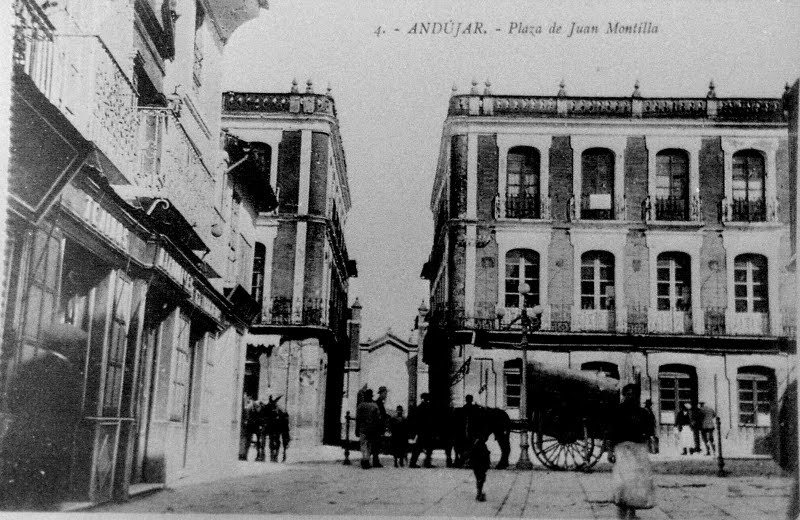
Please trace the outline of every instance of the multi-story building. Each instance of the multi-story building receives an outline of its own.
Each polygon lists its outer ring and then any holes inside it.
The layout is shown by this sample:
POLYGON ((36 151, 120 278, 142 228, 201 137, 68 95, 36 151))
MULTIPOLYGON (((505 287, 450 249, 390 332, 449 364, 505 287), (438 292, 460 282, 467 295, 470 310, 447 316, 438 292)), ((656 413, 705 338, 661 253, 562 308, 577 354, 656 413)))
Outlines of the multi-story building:
POLYGON ((234 165, 227 162, 220 145, 220 81, 222 48, 234 29, 260 12, 258 0, 96 1, 43 2, 17 0, 15 25, 7 269, 3 342, 0 348, 0 435, 21 426, 19 417, 31 413, 25 400, 9 401, 9 392, 19 393, 17 373, 30 362, 48 354, 42 337, 52 324, 67 324, 86 333, 85 349, 70 361, 82 371, 81 420, 62 426, 71 457, 65 488, 50 491, 66 500, 97 501, 127 497, 131 485, 169 482, 193 472, 213 470, 237 460, 245 333, 259 306, 249 297, 256 215, 273 209, 274 199, 267 184, 253 185, 241 179, 260 169, 257 154, 249 154, 234 165))
POLYGON ((254 93, 228 92, 223 95, 223 124, 232 141, 240 143, 239 148, 255 148, 261 151, 265 171, 270 173, 264 179, 277 195, 279 201, 275 212, 256 218, 255 260, 251 280, 252 294, 263 309, 249 330, 246 392, 254 399, 280 398, 289 413, 294 438, 306 443, 335 442, 340 438, 345 363, 350 356, 348 293, 349 278, 357 275, 356 262, 349 258, 342 228, 351 205, 345 157, 334 101, 330 93, 315 94, 310 79, 302 93, 295 80, 289 93, 254 93))
POLYGON ((745 454, 766 448, 776 421, 778 400, 794 375, 790 361, 794 338, 795 280, 787 268, 790 261, 789 225, 790 209, 787 119, 783 99, 717 98, 713 82, 705 98, 644 98, 637 87, 630 97, 569 97, 563 86, 556 96, 511 96, 491 94, 488 84, 482 94, 475 83, 470 94, 453 93, 445 122, 431 204, 435 222, 433 248, 422 275, 430 281, 431 313, 422 356, 429 366, 432 397, 441 405, 459 404, 466 393, 475 394, 477 402, 518 413, 521 391, 520 326, 512 323, 524 307, 541 309, 540 330, 530 333, 529 359, 557 366, 599 371, 625 382, 641 383, 643 399, 652 398, 662 439, 669 445, 679 405, 703 401, 717 410, 727 447, 745 454))

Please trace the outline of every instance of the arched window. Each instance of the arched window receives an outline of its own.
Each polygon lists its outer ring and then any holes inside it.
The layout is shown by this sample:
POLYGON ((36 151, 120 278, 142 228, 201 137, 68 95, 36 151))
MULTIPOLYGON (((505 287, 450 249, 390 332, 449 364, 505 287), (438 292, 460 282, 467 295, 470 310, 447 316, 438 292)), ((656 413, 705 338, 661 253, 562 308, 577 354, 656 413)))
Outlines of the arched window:
POLYGON ((658 255, 656 268, 657 290, 657 310, 671 310, 688 311, 691 307, 691 281, 690 258, 688 254, 677 252, 666 252, 658 255))
POLYGON ((688 154, 681 150, 671 149, 659 152, 656 156, 656 194, 655 207, 657 220, 683 221, 688 220, 689 214, 689 161, 688 154))
POLYGON ((695 368, 688 365, 673 364, 669 365, 662 365, 659 370, 659 408, 661 412, 661 423, 674 424, 675 417, 682 404, 693 404, 697 402, 697 377, 695 368))
POLYGON ((612 151, 600 148, 591 148, 582 154, 582 187, 581 210, 580 215, 582 219, 614 219, 614 155, 612 151))
POLYGON ((774 371, 768 368, 760 366, 740 367, 737 374, 739 410, 739 424, 745 426, 771 427, 771 416, 777 396, 774 371))
POLYGON ((603 251, 590 251, 583 254, 581 258, 581 309, 595 309, 602 310, 614 308, 614 258, 611 253, 603 251))
POLYGON ((504 378, 505 400, 505 406, 509 408, 519 408, 520 404, 522 383, 521 382, 521 368, 522 364, 520 359, 515 359, 504 362, 504 378))
POLYGON ((736 257, 734 261, 734 300, 736 312, 742 313, 746 312, 767 313, 769 308, 767 274, 767 260, 764 256, 756 254, 744 254, 736 257))
POLYGON ((765 173, 764 158, 762 154, 755 150, 744 150, 733 154, 732 191, 732 221, 764 221, 766 217, 765 192, 765 173))
POLYGON ((522 307, 519 291, 520 284, 527 283, 531 290, 526 297, 525 302, 529 308, 539 304, 540 258, 537 252, 524 249, 513 249, 506 254, 505 302, 505 307, 522 307))
POLYGON ((540 218, 540 154, 535 148, 527 147, 514 147, 509 152, 507 156, 506 212, 506 216, 510 218, 540 218))
POLYGON ((603 361, 592 361, 581 364, 581 370, 597 372, 603 373, 605 376, 619 380, 620 379, 618 366, 614 363, 603 361))
POLYGON ((264 244, 257 242, 254 249, 253 269, 252 274, 252 283, 251 296, 260 304, 262 304, 265 272, 265 264, 266 250, 264 244))

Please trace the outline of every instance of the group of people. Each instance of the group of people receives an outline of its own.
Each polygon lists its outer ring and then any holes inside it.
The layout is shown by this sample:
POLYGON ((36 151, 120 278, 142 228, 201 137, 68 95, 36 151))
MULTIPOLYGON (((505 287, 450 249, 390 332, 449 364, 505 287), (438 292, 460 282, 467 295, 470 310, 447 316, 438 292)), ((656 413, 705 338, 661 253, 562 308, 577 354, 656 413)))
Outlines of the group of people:
POLYGON ((716 414, 714 410, 701 401, 695 408, 690 404, 682 403, 676 417, 675 424, 678 431, 680 449, 683 455, 702 452, 701 445, 705 448, 706 456, 716 452, 716 448, 714 440, 714 435, 716 414))
POLYGON ((359 437, 361 456, 361 466, 365 469, 382 467, 379 456, 381 452, 389 451, 393 457, 394 467, 404 467, 407 463, 410 468, 419 467, 417 463, 420 454, 425 451, 426 456, 424 462, 425 467, 431 467, 432 437, 432 426, 433 414, 427 393, 422 393, 420 404, 406 417, 403 406, 397 406, 393 415, 386 412, 386 401, 389 389, 380 385, 376 399, 372 390, 365 385, 358 393, 357 399, 355 435, 359 437), (412 455, 409 461, 409 451, 412 455), (412 445, 411 440, 415 440, 412 445))
POLYGON ((277 462, 281 446, 283 446, 282 461, 286 461, 288 447, 291 439, 288 413, 277 405, 280 396, 274 399, 270 395, 267 402, 250 399, 249 395, 245 395, 241 426, 241 438, 239 456, 239 460, 247 460, 250 446, 255 444, 256 450, 256 461, 266 461, 266 443, 269 439, 270 457, 271 462, 277 462))

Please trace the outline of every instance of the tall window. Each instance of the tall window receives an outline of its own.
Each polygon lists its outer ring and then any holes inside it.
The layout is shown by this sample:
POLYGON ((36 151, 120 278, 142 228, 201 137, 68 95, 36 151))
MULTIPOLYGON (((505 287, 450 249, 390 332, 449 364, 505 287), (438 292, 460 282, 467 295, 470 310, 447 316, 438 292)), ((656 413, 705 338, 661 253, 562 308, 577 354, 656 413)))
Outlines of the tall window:
POLYGON ((251 294, 255 301, 262 304, 264 286, 265 266, 266 250, 264 244, 257 242, 254 249, 251 294))
POLYGON ((133 282, 126 277, 121 275, 116 278, 113 295, 113 309, 108 341, 108 351, 105 370, 105 384, 103 392, 103 416, 119 416, 122 397, 123 378, 125 370, 128 324, 130 316, 133 282))
POLYGON ((755 254, 738 255, 734 261, 734 299, 736 312, 751 312, 764 313, 768 312, 767 260, 764 256, 755 254))
POLYGON ((613 219, 614 179, 614 153, 606 149, 594 148, 584 152, 582 156, 582 186, 581 219, 613 219))
POLYGON ((56 296, 58 291, 61 274, 61 263, 62 245, 61 234, 55 229, 47 230, 37 229, 33 236, 28 261, 29 277, 30 283, 27 290, 22 328, 26 339, 35 340, 39 337, 40 331, 52 323, 56 309, 56 296))
POLYGON ((691 287, 690 258, 686 253, 672 252, 658 254, 656 267, 657 283, 657 310, 671 310, 688 311, 691 306, 691 287))
POLYGON ((686 152, 679 150, 665 150, 656 155, 656 220, 688 220, 689 176, 688 167, 689 161, 686 152))
POLYGON ((736 221, 764 221, 766 217, 765 194, 765 175, 764 158, 762 154, 755 150, 747 150, 738 152, 733 155, 732 190, 733 205, 732 210, 732 219, 736 221))
POLYGON ((614 309, 614 258, 612 254, 604 251, 590 251, 583 254, 581 258, 581 309, 614 309))
POLYGON ((675 414, 679 411, 682 404, 691 404, 697 402, 697 380, 696 371, 693 367, 685 365, 663 365, 659 371, 659 404, 661 413, 671 414, 671 421, 669 417, 665 418, 666 422, 674 422, 675 414))
POLYGON ((525 298, 525 304, 529 307, 539 304, 539 272, 540 262, 538 253, 530 250, 516 249, 508 252, 506 258, 505 301, 505 307, 521 307, 522 305, 519 289, 520 284, 527 283, 531 290, 525 298))
POLYGON ((521 368, 522 364, 520 359, 515 359, 504 362, 504 369, 505 406, 509 408, 519 408, 521 396, 521 368))
POLYGON ((771 426, 771 415, 776 396, 775 380, 773 371, 765 367, 752 366, 739 368, 737 376, 739 403, 739 425, 766 427, 771 426))
POLYGON ((506 206, 506 216, 512 218, 539 218, 539 187, 540 155, 536 149, 528 147, 515 147, 510 150, 507 157, 507 183, 506 206))

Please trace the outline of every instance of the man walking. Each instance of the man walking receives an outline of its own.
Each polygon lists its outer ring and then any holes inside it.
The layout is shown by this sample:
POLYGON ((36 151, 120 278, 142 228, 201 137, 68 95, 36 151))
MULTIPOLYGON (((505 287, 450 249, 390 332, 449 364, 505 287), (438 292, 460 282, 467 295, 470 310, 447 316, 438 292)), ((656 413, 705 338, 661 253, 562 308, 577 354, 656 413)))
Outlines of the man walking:
MULTIPOLYGON (((371 389, 365 389, 363 400, 358 406, 356 412, 356 434, 359 435, 361 452, 362 456, 361 461, 361 465, 363 469, 369 469, 371 466, 370 461, 373 451, 376 447, 377 441, 383 430, 380 420, 380 411, 377 404, 373 400, 373 393, 371 389)), ((380 462, 374 467, 381 467, 380 462)))
POLYGON ((428 468, 432 467, 431 462, 433 434, 433 413, 428 393, 422 393, 420 397, 422 401, 417 407, 413 416, 412 422, 414 434, 416 434, 416 441, 413 446, 411 458, 409 464, 410 468, 418 468, 417 462, 420 454, 424 449, 425 455, 424 467, 428 468))
POLYGON ((381 430, 372 454, 372 465, 375 467, 382 467, 379 459, 379 455, 384 447, 385 434, 388 423, 388 415, 386 411, 385 404, 388 394, 388 389, 384 386, 380 386, 378 390, 378 396, 375 402, 377 404, 380 414, 381 430))
POLYGON ((703 402, 699 402, 699 412, 701 416, 701 437, 706 450, 706 456, 716 452, 714 440, 714 435, 716 413, 714 409, 708 406, 703 402))

